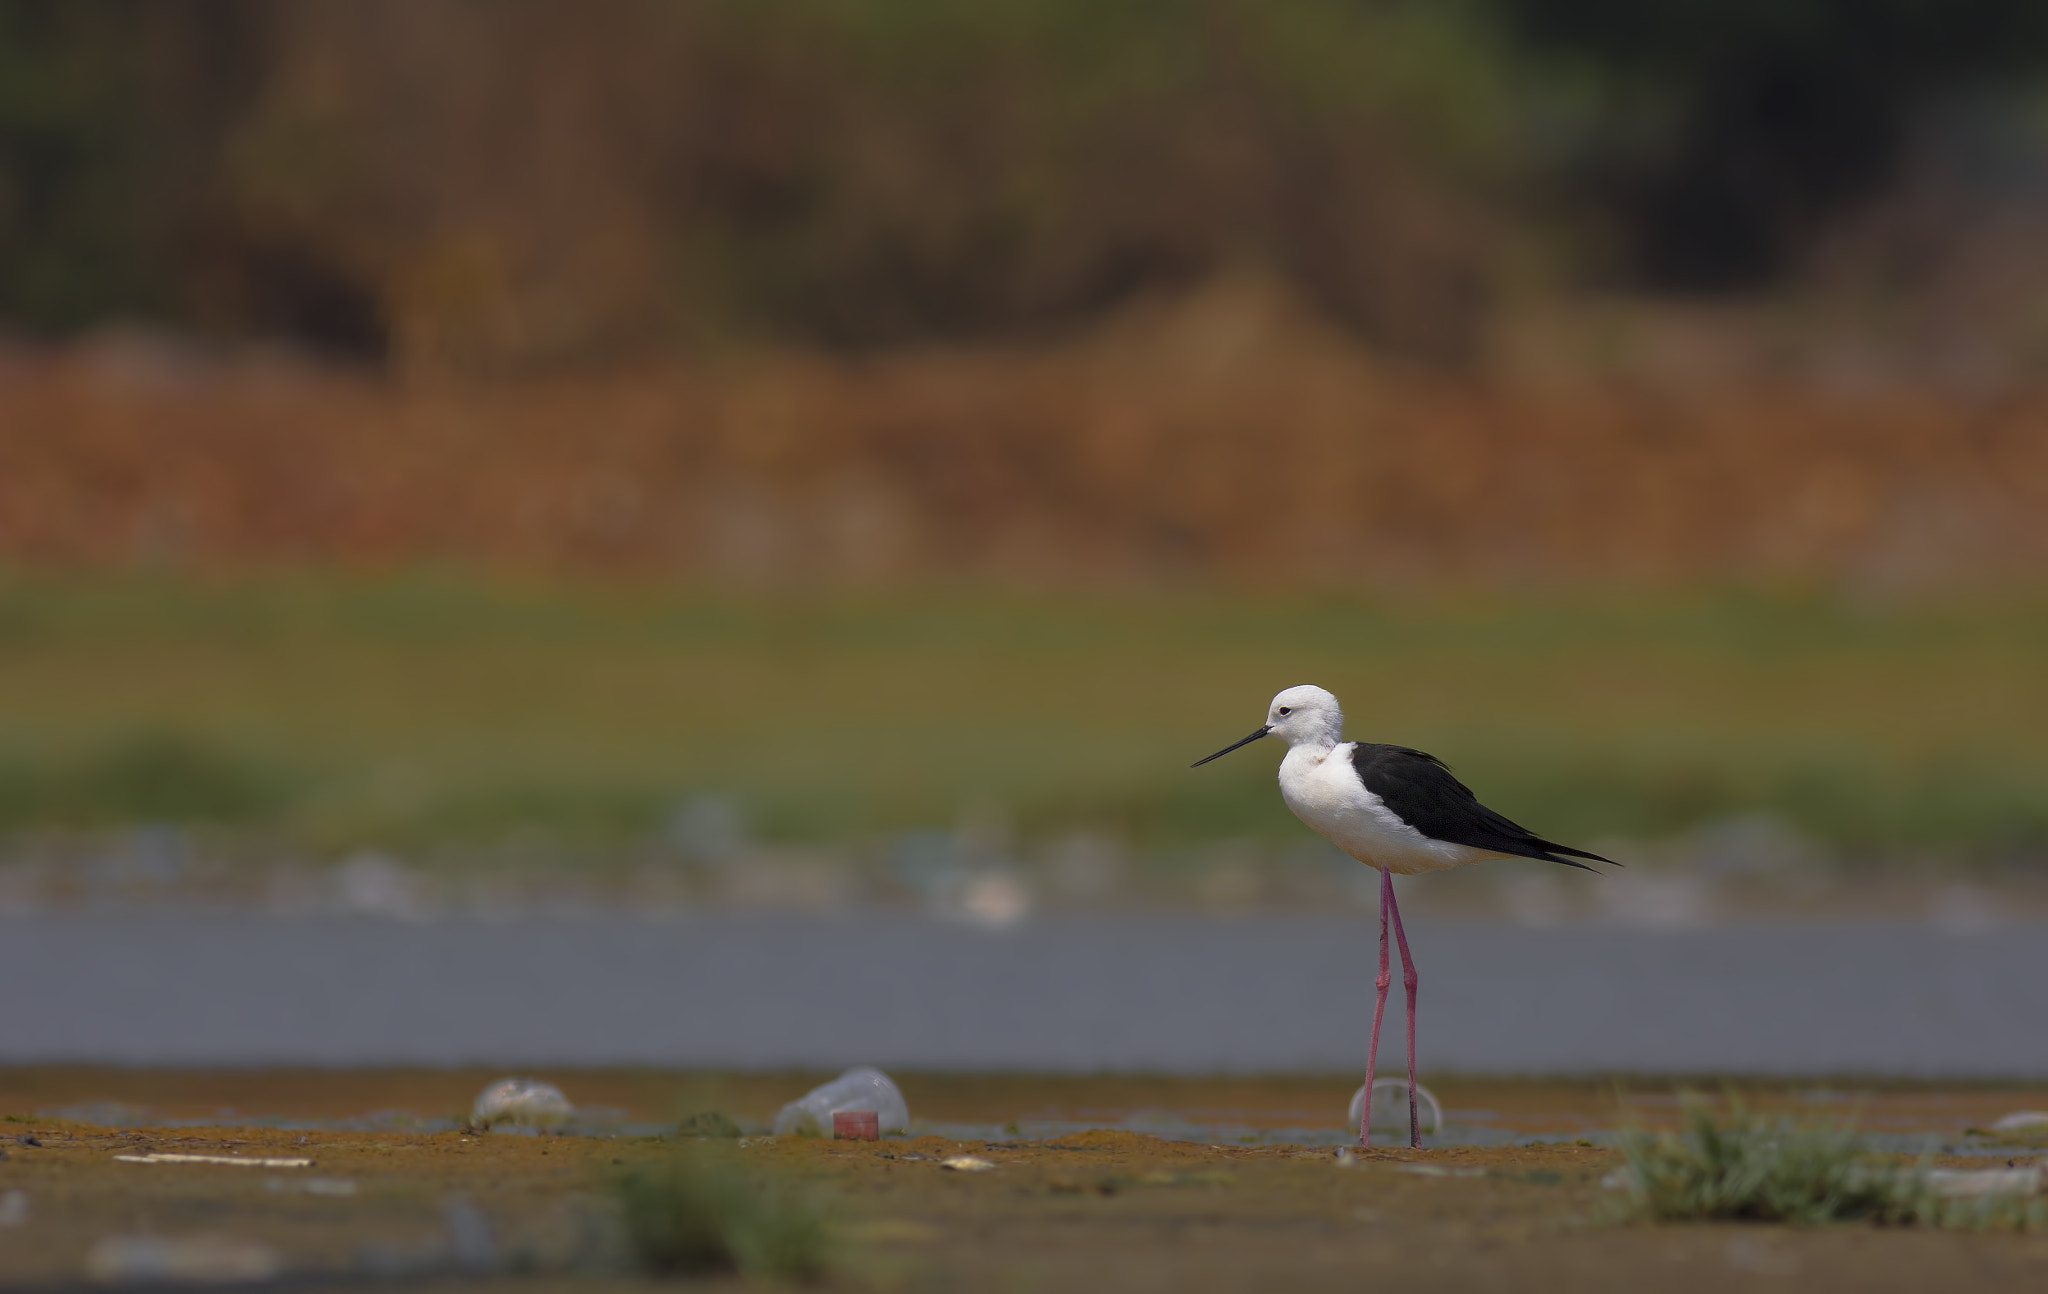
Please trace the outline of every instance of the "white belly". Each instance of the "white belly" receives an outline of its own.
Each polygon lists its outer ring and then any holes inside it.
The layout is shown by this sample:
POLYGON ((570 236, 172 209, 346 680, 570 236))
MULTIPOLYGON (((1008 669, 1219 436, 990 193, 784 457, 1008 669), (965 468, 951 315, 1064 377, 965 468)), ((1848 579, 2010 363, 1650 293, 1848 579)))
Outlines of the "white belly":
POLYGON ((1284 800, 1299 819, 1362 863, 1410 876, 1505 856, 1497 853, 1450 842, 1431 840, 1406 824, 1361 783, 1350 760, 1351 748, 1347 742, 1322 753, 1305 746, 1292 749, 1281 763, 1279 780, 1284 800))

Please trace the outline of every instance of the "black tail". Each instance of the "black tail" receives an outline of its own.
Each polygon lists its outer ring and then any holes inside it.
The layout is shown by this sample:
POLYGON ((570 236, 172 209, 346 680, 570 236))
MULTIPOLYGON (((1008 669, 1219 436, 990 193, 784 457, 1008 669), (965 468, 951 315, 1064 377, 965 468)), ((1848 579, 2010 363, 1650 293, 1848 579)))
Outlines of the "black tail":
POLYGON ((1528 855, 1563 865, 1576 867, 1599 874, 1596 870, 1572 859, 1583 859, 1601 862, 1619 867, 1626 865, 1600 855, 1532 837, 1530 842, 1538 852, 1528 855), (1559 857, 1564 854, 1570 857, 1559 857))

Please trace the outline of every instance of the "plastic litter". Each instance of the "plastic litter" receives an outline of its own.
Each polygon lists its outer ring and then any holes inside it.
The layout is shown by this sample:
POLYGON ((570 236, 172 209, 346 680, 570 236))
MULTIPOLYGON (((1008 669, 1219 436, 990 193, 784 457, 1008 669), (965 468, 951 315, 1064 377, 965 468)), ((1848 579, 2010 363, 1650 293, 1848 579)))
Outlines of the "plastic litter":
POLYGON ((875 1111, 878 1133, 908 1132, 908 1108, 898 1088, 886 1074, 872 1067, 860 1066, 843 1071, 838 1077, 781 1108, 772 1126, 776 1136, 794 1134, 832 1136, 833 1116, 842 1111, 875 1111))
MULTIPOLYGON (((1371 1129, 1397 1130, 1405 1134, 1408 1129, 1408 1087, 1405 1079, 1390 1077, 1376 1080, 1371 1087, 1371 1129)), ((1442 1131, 1443 1116, 1440 1102, 1427 1087, 1418 1083, 1416 1089, 1418 1121, 1423 1132, 1435 1135, 1442 1131)), ((1359 1126, 1366 1089, 1362 1084, 1352 1097, 1348 1108, 1347 1127, 1355 1129, 1359 1126)))
POLYGON ((983 1172, 993 1170, 998 1165, 986 1159, 974 1156, 961 1155, 944 1158, 939 1162, 942 1169, 964 1172, 983 1172))
POLYGON ((2037 1131, 2048 1132, 2048 1111, 2037 1111, 2030 1110, 2015 1112, 2002 1117, 1992 1125, 1992 1131, 2000 1133, 2012 1133, 2037 1131))
POLYGON ((102 1283, 150 1282, 245 1283, 269 1281, 278 1278, 282 1266, 276 1252, 267 1246, 253 1241, 219 1237, 170 1238, 150 1235, 108 1236, 95 1243, 87 1256, 86 1269, 89 1278, 102 1283))
POLYGON ((839 1139, 877 1140, 879 1135, 879 1119, 876 1111, 868 1110, 835 1111, 832 1117, 833 1137, 839 1139))
POLYGON ((560 1127, 574 1117, 574 1107, 558 1087, 535 1079, 514 1077, 498 1080, 486 1086, 476 1099, 471 1116, 472 1125, 486 1129, 501 1126, 548 1129, 560 1127))

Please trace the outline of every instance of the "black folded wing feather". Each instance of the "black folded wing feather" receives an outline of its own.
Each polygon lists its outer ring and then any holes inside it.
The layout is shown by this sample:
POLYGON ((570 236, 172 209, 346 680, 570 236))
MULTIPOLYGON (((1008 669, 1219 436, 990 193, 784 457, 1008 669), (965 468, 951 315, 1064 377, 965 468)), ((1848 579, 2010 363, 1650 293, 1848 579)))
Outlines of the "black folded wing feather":
POLYGON ((1427 837, 1496 852, 1585 868, 1577 859, 1612 862, 1602 856, 1543 839, 1478 802, 1475 795, 1440 760, 1424 752, 1395 745, 1353 742, 1352 761, 1361 781, 1392 812, 1427 837))

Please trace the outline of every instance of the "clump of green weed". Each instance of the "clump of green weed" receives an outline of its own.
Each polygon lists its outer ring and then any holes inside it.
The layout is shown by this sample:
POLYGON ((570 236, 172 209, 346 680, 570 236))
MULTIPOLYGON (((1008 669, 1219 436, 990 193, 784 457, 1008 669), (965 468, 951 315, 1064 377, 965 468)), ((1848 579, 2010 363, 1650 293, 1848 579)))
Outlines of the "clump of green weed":
POLYGON ((745 1135, 740 1126, 728 1115, 716 1110, 696 1113, 682 1119, 676 1131, 679 1136, 691 1138, 735 1139, 745 1135))
POLYGON ((2031 1201, 2016 1195, 1944 1198, 1934 1190, 1927 1166, 1905 1167, 1860 1149, 1853 1127, 1754 1117, 1736 1100, 1727 1123, 1718 1122, 1706 1101, 1687 1100, 1678 1133, 1631 1132, 1622 1141, 1635 1215, 1661 1221, 1732 1220, 1814 1225, 1848 1221, 1970 1229, 2037 1229, 2048 1225, 2048 1201, 2031 1201))
POLYGON ((726 1272, 793 1280, 813 1279, 824 1272, 829 1256, 824 1213, 812 1199, 788 1184, 747 1170, 730 1151, 702 1145, 672 1150, 660 1158, 632 1168, 617 1177, 615 1187, 632 1256, 641 1267, 656 1274, 694 1275, 726 1272))
POLYGON ((1685 1104, 1681 1129, 1676 1133, 1631 1132, 1621 1141, 1639 1214, 1657 1220, 1733 1220, 1814 1224, 1854 1220, 1899 1224, 1918 1220, 1926 1210, 1927 1196, 1916 1175, 1880 1164, 1858 1147, 1853 1129, 1844 1126, 1752 1117, 1736 1102, 1730 1123, 1720 1123, 1706 1102, 1694 1100, 1685 1104))

